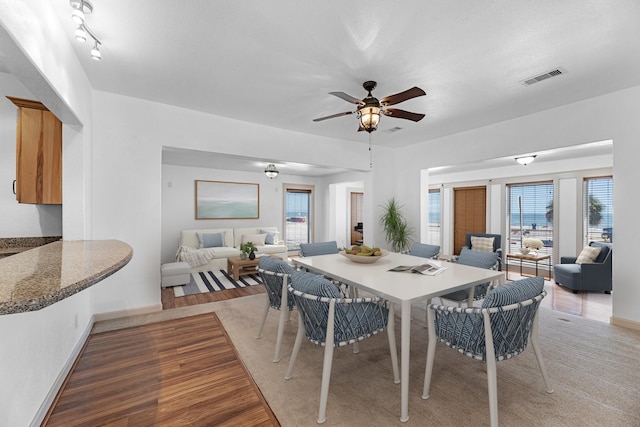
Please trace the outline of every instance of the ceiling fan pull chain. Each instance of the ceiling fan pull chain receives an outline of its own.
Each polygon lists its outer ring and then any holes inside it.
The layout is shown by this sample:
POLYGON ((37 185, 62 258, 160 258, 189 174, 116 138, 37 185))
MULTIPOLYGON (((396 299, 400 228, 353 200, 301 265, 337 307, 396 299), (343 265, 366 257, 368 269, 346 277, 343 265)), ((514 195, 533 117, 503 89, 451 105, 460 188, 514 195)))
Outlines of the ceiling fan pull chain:
POLYGON ((372 135, 373 134, 369 133, 369 146, 370 162, 370 166, 371 170, 373 168, 372 151, 372 135))

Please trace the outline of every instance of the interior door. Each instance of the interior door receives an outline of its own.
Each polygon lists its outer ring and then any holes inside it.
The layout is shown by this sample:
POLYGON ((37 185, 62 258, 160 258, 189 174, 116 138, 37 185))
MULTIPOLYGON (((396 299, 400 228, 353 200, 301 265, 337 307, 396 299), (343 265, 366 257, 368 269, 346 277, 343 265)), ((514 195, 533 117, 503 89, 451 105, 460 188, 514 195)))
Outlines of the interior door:
POLYGON ((466 188, 454 188, 454 254, 459 254, 462 248, 465 244, 466 234, 471 232, 476 233, 486 233, 486 187, 468 187, 466 188))
POLYGON ((362 244, 363 236, 363 192, 350 192, 350 245, 362 244))

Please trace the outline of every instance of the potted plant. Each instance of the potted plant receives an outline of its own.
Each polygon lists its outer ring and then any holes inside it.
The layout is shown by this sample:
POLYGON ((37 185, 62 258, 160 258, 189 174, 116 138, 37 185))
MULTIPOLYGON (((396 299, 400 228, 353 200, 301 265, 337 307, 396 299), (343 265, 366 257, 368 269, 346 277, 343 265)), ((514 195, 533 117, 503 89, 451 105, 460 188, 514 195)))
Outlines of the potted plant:
POLYGON ((248 254, 249 259, 253 260, 254 258, 255 260, 255 252, 259 250, 257 248, 253 242, 243 242, 245 243, 241 243, 240 249, 242 254, 241 255, 241 259, 246 259, 248 254))
POLYGON ((394 252, 402 252, 408 250, 413 241, 411 237, 413 230, 408 224, 401 211, 402 206, 398 205, 398 204, 393 197, 383 207, 384 211, 379 220, 380 224, 384 229, 386 241, 390 244, 394 252))

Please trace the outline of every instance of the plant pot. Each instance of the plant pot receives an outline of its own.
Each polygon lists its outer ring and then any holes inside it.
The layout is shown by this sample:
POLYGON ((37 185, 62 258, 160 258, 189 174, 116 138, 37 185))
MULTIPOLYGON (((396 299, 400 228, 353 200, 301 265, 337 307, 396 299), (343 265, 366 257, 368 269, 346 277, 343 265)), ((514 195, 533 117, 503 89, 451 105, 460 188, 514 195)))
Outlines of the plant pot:
POLYGON ((254 251, 251 251, 249 255, 249 259, 252 260, 254 260, 256 256, 254 251))
POLYGON ((247 254, 245 253, 241 253, 240 256, 241 259, 244 260, 247 258, 247 254))

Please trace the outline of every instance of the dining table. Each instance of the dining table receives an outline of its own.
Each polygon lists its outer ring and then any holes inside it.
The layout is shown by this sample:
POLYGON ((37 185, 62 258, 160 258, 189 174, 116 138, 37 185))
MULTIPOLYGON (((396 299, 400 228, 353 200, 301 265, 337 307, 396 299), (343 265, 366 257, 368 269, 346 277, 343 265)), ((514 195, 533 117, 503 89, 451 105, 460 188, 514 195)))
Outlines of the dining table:
POLYGON ((400 379, 401 395, 400 422, 408 421, 409 380, 411 316, 412 305, 459 290, 471 288, 476 285, 496 280, 503 281, 504 273, 500 271, 472 267, 451 262, 430 260, 412 255, 390 252, 373 263, 360 263, 352 261, 341 253, 306 257, 291 258, 293 263, 312 272, 318 273, 385 299, 400 305, 401 327, 401 374, 400 379), (397 266, 418 266, 426 262, 439 263, 446 268, 437 275, 429 275, 407 271, 388 271, 397 266))

